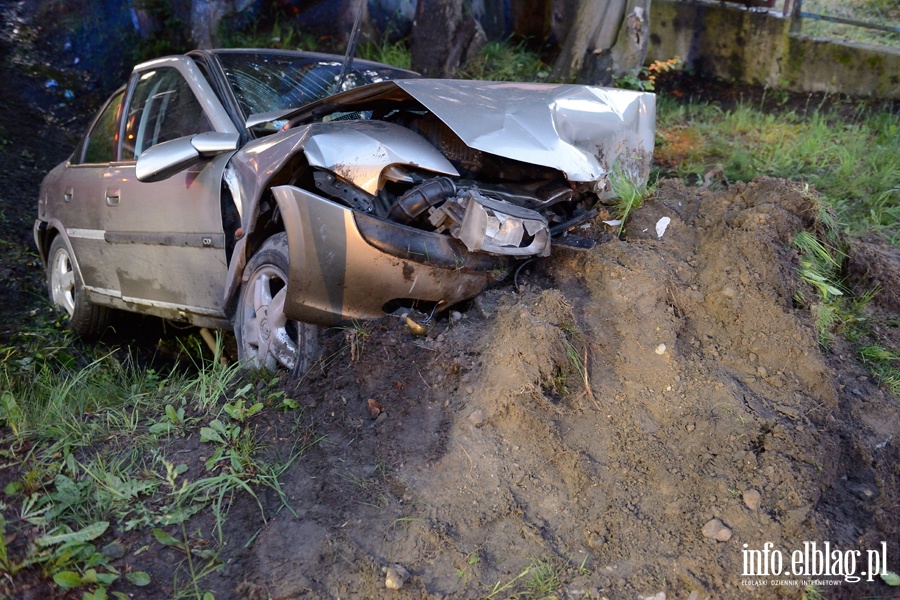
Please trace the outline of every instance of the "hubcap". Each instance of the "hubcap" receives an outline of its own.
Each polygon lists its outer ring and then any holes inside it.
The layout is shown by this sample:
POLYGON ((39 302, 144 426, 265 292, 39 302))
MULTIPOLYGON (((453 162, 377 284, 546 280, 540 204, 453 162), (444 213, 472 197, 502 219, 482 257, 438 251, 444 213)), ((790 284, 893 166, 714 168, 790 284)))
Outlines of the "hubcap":
POLYGON ((75 301, 75 275, 71 260, 68 254, 64 249, 59 249, 53 257, 51 264, 51 291, 53 302, 67 312, 70 318, 74 315, 75 301))
POLYGON ((261 368, 274 369, 279 365, 289 370, 293 369, 296 363, 298 350, 296 324, 286 318, 283 311, 286 293, 286 277, 279 269, 270 265, 265 265, 255 271, 242 292, 242 316, 241 331, 244 354, 252 360, 254 366, 261 368))

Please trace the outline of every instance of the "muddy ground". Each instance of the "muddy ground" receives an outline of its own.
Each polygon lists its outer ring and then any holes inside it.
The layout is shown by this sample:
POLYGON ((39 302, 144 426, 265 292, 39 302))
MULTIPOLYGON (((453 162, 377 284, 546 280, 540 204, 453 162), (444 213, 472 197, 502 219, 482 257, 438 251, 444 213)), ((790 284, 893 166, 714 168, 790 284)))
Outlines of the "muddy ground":
MULTIPOLYGON (((284 456, 300 436, 317 441, 281 478, 292 512, 271 491, 260 494, 264 512, 250 496, 237 496, 226 521, 225 568, 202 582, 220 598, 505 598, 524 592, 535 571, 517 579, 530 565, 553 565, 560 581, 547 592, 566 598, 669 598, 802 597, 800 587, 742 585, 772 578, 743 577, 743 549, 760 550, 767 541, 787 556, 810 542, 844 550, 885 550, 891 570, 900 570, 900 403, 868 375, 845 340, 823 355, 809 312, 795 306, 797 256, 789 245, 794 232, 812 226, 816 200, 804 187, 781 180, 761 180, 711 192, 664 180, 655 198, 633 215, 624 240, 618 240, 598 221, 578 233, 602 242, 591 252, 557 249, 551 258, 527 265, 518 275, 519 291, 510 282, 491 289, 453 315, 440 316, 425 337, 416 337, 395 317, 367 323, 359 331, 331 330, 323 338, 328 363, 298 386, 285 381, 285 391, 303 407, 302 419, 266 413, 255 425, 274 455, 284 456), (398 565, 409 573, 400 590, 385 589, 386 569, 398 565), (672 221, 660 239, 655 226, 664 215, 672 221), (350 357, 354 334, 359 356, 350 357)), ((2 342, 46 306, 29 233, 41 174, 66 156, 89 114, 65 99, 64 87, 47 85, 48 75, 22 62, 7 40, 2 45, 6 84, 0 90, 0 165, 2 342)), ((881 281, 883 292, 868 309, 893 326, 880 332, 898 347, 896 283, 900 267, 897 251, 875 240, 857 240, 850 264, 860 289, 881 281)), ((118 532, 127 551, 120 566, 138 565, 153 577, 153 589, 135 590, 134 598, 171 598, 173 568, 184 556, 153 542, 118 532)), ((825 598, 898 597, 898 591, 880 582, 842 582, 840 586, 820 585, 825 598)), ((28 588, 28 597, 49 597, 52 589, 28 588)), ((187 440, 184 452, 197 453, 196 441, 187 440)), ((203 514, 190 527, 208 528, 203 514)), ((73 101, 91 104, 89 93, 73 101)))

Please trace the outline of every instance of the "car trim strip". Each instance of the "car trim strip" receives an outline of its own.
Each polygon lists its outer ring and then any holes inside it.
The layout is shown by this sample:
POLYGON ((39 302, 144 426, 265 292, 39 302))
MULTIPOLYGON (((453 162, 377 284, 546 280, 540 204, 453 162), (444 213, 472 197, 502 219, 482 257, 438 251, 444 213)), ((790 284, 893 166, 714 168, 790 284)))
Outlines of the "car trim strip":
POLYGON ((199 307, 182 305, 166 302, 154 300, 149 300, 140 298, 121 296, 122 301, 130 303, 183 312, 189 312, 195 314, 207 316, 220 317, 224 316, 222 312, 211 309, 199 307))
POLYGON ((189 233, 157 233, 135 232, 106 232, 103 237, 109 244, 135 244, 157 246, 172 246, 221 249, 225 248, 225 240, 223 234, 189 233))
POLYGON ((103 240, 106 232, 102 230, 73 228, 71 229, 67 229, 66 232, 69 238, 103 240))
POLYGON ((119 291, 110 289, 102 288, 86 285, 83 286, 85 291, 96 294, 98 294, 115 298, 121 298, 121 294, 119 291))

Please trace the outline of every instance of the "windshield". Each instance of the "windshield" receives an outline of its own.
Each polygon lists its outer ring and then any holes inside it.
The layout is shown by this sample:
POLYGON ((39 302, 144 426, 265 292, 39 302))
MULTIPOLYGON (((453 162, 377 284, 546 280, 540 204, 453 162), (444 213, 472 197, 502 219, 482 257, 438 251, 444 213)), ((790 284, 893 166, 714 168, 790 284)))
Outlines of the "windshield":
POLYGON ((334 89, 341 71, 340 57, 330 59, 326 56, 282 53, 248 52, 232 53, 216 54, 246 120, 250 115, 297 108, 341 91, 372 83, 415 76, 412 72, 363 61, 354 61, 354 67, 347 74, 339 90, 334 89))

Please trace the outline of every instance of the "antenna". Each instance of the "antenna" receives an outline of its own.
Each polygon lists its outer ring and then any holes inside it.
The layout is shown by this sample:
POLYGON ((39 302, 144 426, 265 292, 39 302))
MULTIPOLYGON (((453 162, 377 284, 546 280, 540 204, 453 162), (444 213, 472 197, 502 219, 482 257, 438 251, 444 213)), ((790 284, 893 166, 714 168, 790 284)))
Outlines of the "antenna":
POLYGON ((359 37, 362 21, 363 12, 368 0, 359 0, 358 9, 354 25, 348 43, 344 59, 339 77, 331 93, 333 94, 339 91, 351 67, 359 37))

